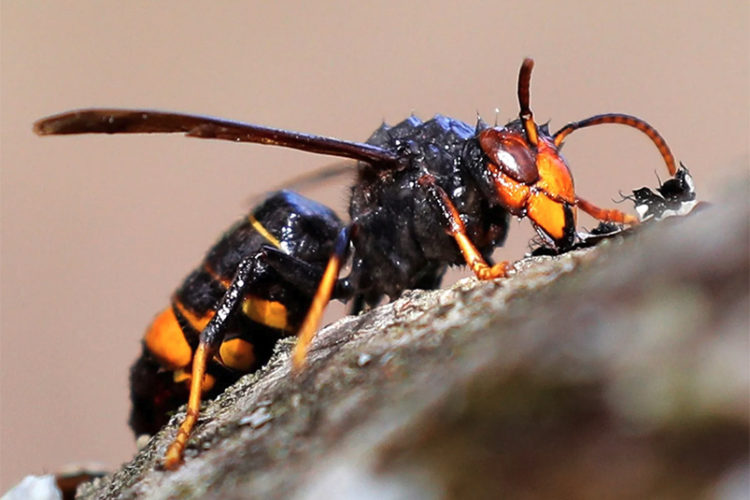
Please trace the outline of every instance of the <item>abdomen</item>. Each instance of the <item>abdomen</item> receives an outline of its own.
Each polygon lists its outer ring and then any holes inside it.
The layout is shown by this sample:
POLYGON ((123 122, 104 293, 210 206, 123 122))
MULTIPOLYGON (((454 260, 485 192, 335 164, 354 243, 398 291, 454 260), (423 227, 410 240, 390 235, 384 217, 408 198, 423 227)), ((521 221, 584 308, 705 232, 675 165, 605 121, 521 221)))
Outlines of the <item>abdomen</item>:
POLYGON ((274 194, 226 232, 208 252, 202 263, 190 273, 173 295, 170 306, 157 315, 144 335, 141 355, 131 369, 131 391, 132 407, 130 423, 136 435, 153 433, 166 423, 169 413, 187 401, 193 354, 197 346, 200 333, 215 313, 216 307, 231 283, 239 262, 248 257, 259 258, 241 305, 228 320, 218 358, 209 363, 204 385, 205 395, 210 398, 220 393, 243 374, 253 371, 267 362, 278 339, 294 333, 309 306, 311 294, 288 283, 274 268, 263 263, 263 246, 274 247, 322 271, 333 248, 333 243, 342 223, 332 211, 295 193, 283 191, 274 194))

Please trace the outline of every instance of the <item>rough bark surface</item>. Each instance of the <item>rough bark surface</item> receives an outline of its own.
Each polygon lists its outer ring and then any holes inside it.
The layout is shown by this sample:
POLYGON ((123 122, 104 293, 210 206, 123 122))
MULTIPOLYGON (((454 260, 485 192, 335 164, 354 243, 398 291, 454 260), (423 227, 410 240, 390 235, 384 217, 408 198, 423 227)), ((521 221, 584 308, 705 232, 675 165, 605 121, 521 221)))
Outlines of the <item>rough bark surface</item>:
POLYGON ((79 488, 80 498, 535 498, 612 498, 736 496, 747 492, 749 440, 748 241, 748 203, 745 191, 727 196, 727 204, 697 211, 687 217, 650 225, 630 235, 607 240, 595 248, 519 261, 511 277, 490 283, 467 279, 446 290, 413 292, 359 317, 346 317, 318 333, 306 371, 296 378, 289 376, 291 342, 283 342, 266 368, 245 377, 205 407, 181 468, 174 472, 159 470, 158 463, 179 422, 175 417, 133 460, 114 474, 79 488))

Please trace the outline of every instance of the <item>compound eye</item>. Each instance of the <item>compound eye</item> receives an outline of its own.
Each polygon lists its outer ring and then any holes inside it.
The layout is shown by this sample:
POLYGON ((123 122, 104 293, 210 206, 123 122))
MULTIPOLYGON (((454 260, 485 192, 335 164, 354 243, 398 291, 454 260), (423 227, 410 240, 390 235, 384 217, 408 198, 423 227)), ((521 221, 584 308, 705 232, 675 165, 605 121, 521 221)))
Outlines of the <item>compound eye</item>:
POLYGON ((525 137, 520 133, 502 129, 486 129, 480 133, 479 140, 481 148, 491 161, 497 165, 502 172, 517 181, 529 185, 533 184, 540 178, 536 163, 536 153, 529 145, 525 137))

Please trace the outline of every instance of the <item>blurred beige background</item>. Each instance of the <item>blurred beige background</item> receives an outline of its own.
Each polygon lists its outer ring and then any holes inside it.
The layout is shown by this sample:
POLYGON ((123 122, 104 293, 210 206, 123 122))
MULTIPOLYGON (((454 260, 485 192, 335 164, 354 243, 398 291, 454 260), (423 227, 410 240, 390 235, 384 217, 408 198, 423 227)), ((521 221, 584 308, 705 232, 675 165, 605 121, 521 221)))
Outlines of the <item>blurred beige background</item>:
MULTIPOLYGON (((608 2, 388 2, 371 6, 325 1, 299 8, 295 3, 214 2, 186 7, 183 2, 28 2, 2 1, 2 278, 0 491, 27 474, 52 471, 67 463, 94 459, 112 466, 130 458, 135 446, 126 422, 128 413, 127 376, 144 328, 214 239, 249 207, 249 198, 295 175, 332 162, 329 158, 272 148, 162 136, 36 138, 30 131, 33 120, 58 111, 87 106, 152 107, 201 113, 362 141, 384 120, 394 123, 412 112, 426 119, 437 111, 473 123, 477 114, 504 122, 517 114, 516 77, 523 56, 535 57, 531 104, 539 121, 552 120, 552 128, 599 112, 616 111, 640 115, 661 131, 677 156, 691 168, 702 197, 719 203, 722 186, 748 168, 748 9, 746 1, 636 1, 617 6, 608 2)), ((576 177, 578 193, 607 206, 619 191, 654 184, 664 170, 654 146, 632 129, 611 126, 582 131, 568 139, 565 152, 576 177)), ((345 180, 305 193, 341 209, 347 196, 345 180)), ((510 247, 503 255, 520 258, 530 235, 527 222, 514 222, 510 247)))

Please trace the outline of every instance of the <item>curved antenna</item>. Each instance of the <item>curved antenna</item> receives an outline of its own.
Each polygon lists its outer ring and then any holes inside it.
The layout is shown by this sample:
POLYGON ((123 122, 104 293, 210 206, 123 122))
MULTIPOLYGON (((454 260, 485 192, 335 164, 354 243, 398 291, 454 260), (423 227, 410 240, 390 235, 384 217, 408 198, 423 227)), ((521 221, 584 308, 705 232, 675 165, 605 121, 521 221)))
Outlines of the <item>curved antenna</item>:
POLYGON ((147 110, 97 109, 74 110, 42 119, 34 123, 33 130, 40 135, 81 134, 86 133, 184 133, 190 137, 204 138, 275 145, 310 152, 348 158, 378 164, 395 163, 398 159, 397 155, 385 149, 365 143, 353 142, 337 139, 204 116, 170 112, 147 110))
POLYGON ((617 113, 610 113, 590 117, 580 121, 570 123, 562 128, 553 135, 554 143, 557 147, 561 146, 563 140, 574 131, 583 128, 596 125, 611 123, 616 124, 620 124, 632 127, 642 132, 650 138, 657 148, 665 162, 670 175, 674 176, 677 170, 674 157, 664 138, 660 135, 656 129, 643 120, 634 116, 617 113))
POLYGON ((522 120, 525 132, 530 143, 535 146, 538 144, 538 134, 537 127, 533 119, 533 114, 530 108, 530 86, 531 72, 535 62, 530 58, 525 58, 519 71, 518 90, 518 96, 520 108, 519 116, 522 120))

